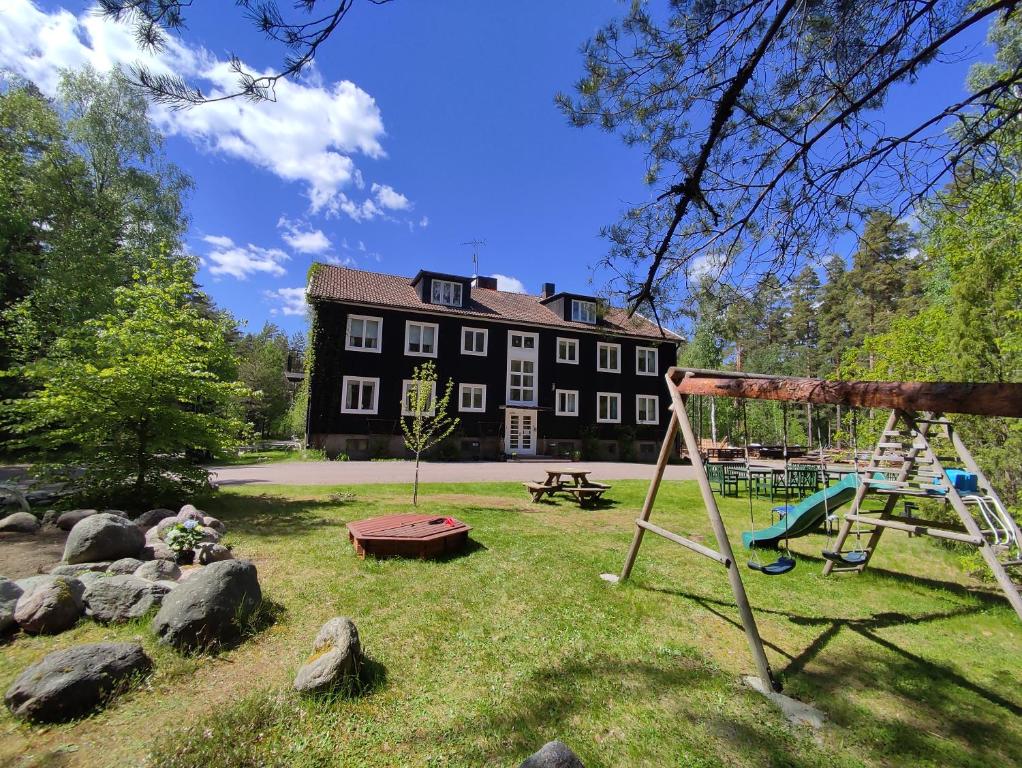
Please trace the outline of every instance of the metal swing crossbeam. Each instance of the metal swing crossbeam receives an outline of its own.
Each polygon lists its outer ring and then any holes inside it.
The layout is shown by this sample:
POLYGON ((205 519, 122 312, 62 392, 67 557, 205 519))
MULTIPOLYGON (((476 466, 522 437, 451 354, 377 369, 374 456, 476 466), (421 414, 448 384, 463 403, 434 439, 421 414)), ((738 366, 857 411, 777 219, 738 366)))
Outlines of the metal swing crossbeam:
MULTIPOLYGON (((664 377, 672 400, 672 414, 654 472, 619 580, 629 579, 646 530, 724 565, 763 690, 781 690, 769 665, 727 532, 713 493, 685 405, 689 395, 775 400, 892 409, 866 475, 871 478, 874 472, 897 475, 893 481, 865 482, 858 485, 852 513, 845 515, 833 550, 840 554, 855 522, 874 526, 862 563, 836 570, 861 572, 868 564, 884 530, 890 528, 966 542, 978 546, 1013 607, 1022 619, 1022 600, 1018 588, 952 483, 943 495, 952 505, 963 522, 961 527, 892 514, 899 497, 906 495, 934 495, 909 479, 932 483, 934 478, 946 478, 943 465, 931 447, 927 435, 934 424, 944 429, 963 465, 978 478, 981 489, 1000 504, 1000 500, 949 423, 940 414, 950 412, 992 416, 1022 417, 1022 384, 824 381, 813 379, 671 367, 664 377), (717 551, 648 522, 679 430, 692 464, 717 545, 717 551), (861 514, 861 503, 870 489, 888 496, 879 518, 861 514), (911 441, 907 449, 898 438, 906 435, 895 428, 900 420, 905 422, 911 441), (884 464, 901 461, 896 472, 884 464), (926 412, 921 419, 915 412, 926 412)), ((835 561, 825 563, 824 575, 835 571, 835 561)), ((1022 535, 1012 521, 1018 541, 1022 535)))

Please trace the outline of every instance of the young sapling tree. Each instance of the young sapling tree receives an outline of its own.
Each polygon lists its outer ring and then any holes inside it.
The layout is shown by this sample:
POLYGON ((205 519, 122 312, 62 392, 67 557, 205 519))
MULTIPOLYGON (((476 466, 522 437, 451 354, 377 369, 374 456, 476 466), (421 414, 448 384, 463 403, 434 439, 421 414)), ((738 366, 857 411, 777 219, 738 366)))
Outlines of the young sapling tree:
POLYGON ((413 505, 417 505, 417 497, 419 480, 420 458, 422 454, 448 437, 459 424, 461 419, 449 417, 448 409, 453 388, 453 380, 448 379, 442 396, 436 397, 437 374, 435 365, 430 361, 416 367, 402 403, 402 411, 405 415, 401 421, 405 445, 415 456, 415 472, 413 490, 413 505))

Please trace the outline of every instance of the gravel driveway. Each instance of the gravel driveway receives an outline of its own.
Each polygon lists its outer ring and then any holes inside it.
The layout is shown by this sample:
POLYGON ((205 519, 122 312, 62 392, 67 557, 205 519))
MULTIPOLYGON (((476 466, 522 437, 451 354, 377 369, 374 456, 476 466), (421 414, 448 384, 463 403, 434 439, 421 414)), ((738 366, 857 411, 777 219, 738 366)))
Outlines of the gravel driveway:
MULTIPOLYGON (((346 462, 285 462, 210 468, 220 485, 267 483, 297 485, 345 485, 412 482, 414 474, 414 463, 407 461, 350 461, 346 462)), ((651 479, 654 465, 617 462, 590 462, 568 463, 552 461, 548 462, 424 462, 420 469, 420 482, 487 482, 545 480, 544 468, 567 466, 573 469, 588 469, 592 471, 591 479, 601 481, 628 479, 651 479)), ((665 479, 685 480, 694 478, 691 466, 667 466, 665 479)))

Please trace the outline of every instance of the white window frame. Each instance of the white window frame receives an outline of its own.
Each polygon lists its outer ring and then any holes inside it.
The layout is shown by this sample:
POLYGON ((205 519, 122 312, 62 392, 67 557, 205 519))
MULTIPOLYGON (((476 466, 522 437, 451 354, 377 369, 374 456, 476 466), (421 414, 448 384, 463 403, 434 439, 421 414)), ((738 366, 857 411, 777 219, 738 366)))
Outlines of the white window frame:
POLYGON ((486 356, 488 351, 488 329, 482 328, 463 326, 461 337, 461 353, 467 355, 486 356), (466 349, 466 336, 467 332, 478 333, 483 333, 483 347, 482 351, 478 351, 466 349))
POLYGON ((596 421, 599 423, 621 423, 621 394, 610 392, 597 392, 596 415, 596 421), (600 400, 605 397, 608 398, 614 398, 617 403, 617 418, 600 418, 600 400))
POLYGON ((578 417, 579 413, 579 390, 555 389, 555 415, 560 416, 578 417), (569 395, 574 395, 574 400, 575 410, 571 411, 561 410, 561 404, 560 397, 562 394, 569 395))
POLYGON ((383 324, 383 317, 378 317, 353 314, 349 314, 347 317, 345 335, 345 344, 344 349, 347 351, 352 351, 376 353, 380 353, 382 348, 383 324), (351 320, 376 321, 378 325, 377 347, 373 348, 359 347, 350 345, 351 329, 351 320))
POLYGON ((460 383, 458 393, 458 412, 468 412, 481 413, 486 411, 486 404, 487 386, 484 384, 464 383, 460 383), (464 407, 463 400, 463 394, 469 388, 476 389, 480 389, 482 393, 482 404, 480 408, 472 407, 464 407))
MULTIPOLYGON (((407 408, 408 393, 411 385, 416 381, 412 379, 405 379, 402 383, 401 406, 401 416, 414 417, 416 414, 407 408)), ((434 407, 424 413, 425 416, 431 416, 435 415, 436 399, 436 382, 430 382, 431 386, 431 401, 434 407)))
POLYGON ((654 395, 638 394, 636 397, 636 424, 653 425, 659 424, 659 397, 654 395), (642 420, 640 417, 640 404, 643 399, 648 399, 653 401, 653 419, 642 420))
MULTIPOLYGON (((510 406, 534 406, 538 404, 539 384, 539 334, 537 333, 513 330, 508 332, 507 353, 507 372, 505 384, 505 393, 506 403, 510 406), (527 400, 516 400, 512 398, 512 365, 514 361, 518 361, 531 363, 533 367, 532 376, 532 397, 527 400), (514 347, 511 342, 515 336, 522 336, 522 346, 514 347), (532 347, 525 347, 525 339, 532 339, 532 347)), ((523 385, 520 389, 527 389, 523 385)))
POLYGON ((556 363, 579 365, 579 340, 577 339, 564 337, 556 337, 556 363), (562 342, 572 345, 574 347, 575 357, 573 360, 563 359, 560 357, 561 345, 562 342))
POLYGON ((431 281, 431 303, 444 306, 463 307, 463 301, 464 287, 460 282, 433 278, 431 281), (443 294, 443 286, 451 285, 452 302, 445 302, 442 300, 443 294), (458 298, 457 302, 452 301, 457 287, 457 294, 458 298), (438 294, 439 287, 439 298, 437 298, 438 294))
MULTIPOLYGON (((596 369, 598 372, 621 373, 621 344, 617 343, 597 342, 596 369), (605 368, 601 367, 601 351, 605 348, 612 349, 616 352, 616 356, 617 368, 605 368)), ((609 352, 608 357, 609 360, 609 352)))
POLYGON ((342 391, 341 412, 345 414, 377 414, 380 390, 380 379, 372 377, 348 376, 342 376, 342 391), (373 401, 371 410, 367 410, 359 408, 347 408, 345 404, 349 383, 358 382, 360 385, 359 402, 361 402, 361 385, 370 381, 373 385, 373 401))
MULTIPOLYGON (((404 349, 404 354, 408 356, 436 358, 439 344, 439 328, 438 324, 421 321, 408 320, 406 323, 404 349), (414 325, 421 326, 419 328, 432 327, 434 334, 433 353, 416 352, 410 351, 410 328, 414 325)), ((420 348, 421 346, 421 329, 420 331, 420 348)))
POLYGON ((659 350, 654 347, 648 347, 638 346, 636 349, 635 370, 637 375, 646 376, 656 376, 658 372, 659 362, 659 350), (639 366, 639 362, 644 353, 648 353, 652 351, 653 359, 653 367, 652 371, 640 371, 639 366))
POLYGON ((592 301, 576 299, 571 299, 571 318, 573 322, 580 322, 595 325, 597 319, 596 302, 592 301))

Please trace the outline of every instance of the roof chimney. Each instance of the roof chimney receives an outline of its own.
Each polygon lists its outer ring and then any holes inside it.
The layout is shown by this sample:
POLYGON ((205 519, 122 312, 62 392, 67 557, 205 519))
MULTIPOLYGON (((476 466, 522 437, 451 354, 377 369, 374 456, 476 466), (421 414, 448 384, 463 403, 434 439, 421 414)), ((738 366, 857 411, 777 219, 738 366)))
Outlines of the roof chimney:
POLYGON ((541 298, 544 299, 550 298, 552 296, 556 293, 555 284, 550 282, 543 284, 542 289, 541 298))
POLYGON ((475 287, 494 290, 497 290, 497 278, 490 276, 475 276, 472 281, 472 285, 475 287))

